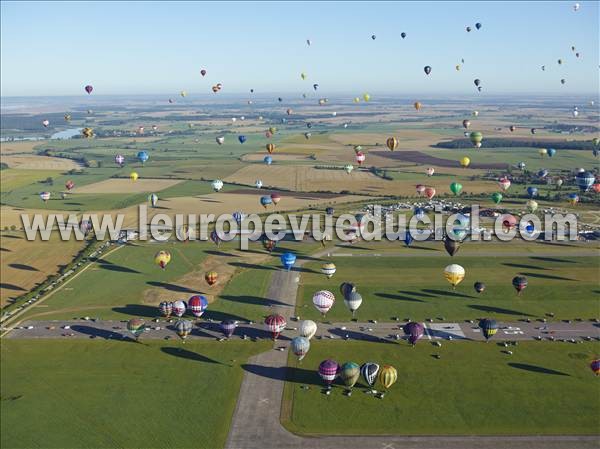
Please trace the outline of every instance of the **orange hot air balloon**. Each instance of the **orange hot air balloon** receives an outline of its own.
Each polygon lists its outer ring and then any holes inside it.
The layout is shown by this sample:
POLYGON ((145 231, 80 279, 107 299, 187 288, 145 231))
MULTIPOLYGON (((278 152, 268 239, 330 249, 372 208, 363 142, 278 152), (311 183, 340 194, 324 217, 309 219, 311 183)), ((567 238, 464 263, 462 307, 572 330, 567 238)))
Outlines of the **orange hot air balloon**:
POLYGON ((424 191, 424 192, 428 199, 432 199, 435 196, 436 192, 435 188, 430 187, 426 187, 424 191))
POLYGON ((417 102, 414 103, 414 107, 418 112, 421 108, 421 103, 417 101, 417 102))
POLYGON ((392 151, 394 151, 398 146, 398 142, 397 138, 393 137, 391 137, 387 139, 386 144, 388 148, 392 151))
POLYGON ((600 193, 600 183, 596 183, 592 185, 592 190, 596 193, 600 193))
POLYGON ((266 144, 266 149, 269 154, 272 154, 275 148, 275 145, 271 143, 267 143, 269 144, 266 144))
POLYGON ((212 271, 205 273, 205 279, 208 285, 211 286, 212 286, 217 282, 218 276, 217 272, 213 271, 212 271))

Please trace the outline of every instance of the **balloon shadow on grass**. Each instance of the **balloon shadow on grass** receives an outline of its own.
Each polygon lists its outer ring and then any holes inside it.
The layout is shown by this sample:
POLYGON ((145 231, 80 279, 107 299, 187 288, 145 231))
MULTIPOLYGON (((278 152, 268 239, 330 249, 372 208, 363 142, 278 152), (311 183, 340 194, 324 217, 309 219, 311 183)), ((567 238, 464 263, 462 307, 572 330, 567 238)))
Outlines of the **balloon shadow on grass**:
POLYGON ((385 293, 375 293, 374 295, 378 297, 389 299, 406 301, 423 303, 424 301, 420 299, 408 297, 409 296, 400 295, 385 293))
POLYGON ((218 361, 194 352, 186 349, 173 347, 162 347, 161 351, 169 355, 185 359, 205 363, 220 364, 224 365, 223 363, 218 361))
POLYGON ((529 364, 519 363, 508 363, 508 366, 518 369, 537 373, 554 375, 565 376, 570 376, 569 374, 558 371, 551 369, 529 364))
POLYGON ((510 263, 502 263, 502 265, 510 267, 525 269, 544 270, 546 271, 550 269, 542 267, 537 266, 524 264, 510 263))
POLYGON ((538 273, 525 272, 521 272, 518 274, 525 276, 530 276, 528 277, 547 279, 553 280, 574 281, 579 281, 576 279, 568 278, 559 276, 542 274, 538 273))
POLYGON ((475 310, 492 313, 496 313, 510 315, 525 316, 530 317, 535 315, 533 315, 522 312, 514 310, 496 307, 483 305, 469 305, 468 307, 475 310))
POLYGON ((331 328, 327 330, 332 334, 344 338, 348 337, 349 340, 356 340, 369 342, 380 343, 393 343, 385 339, 378 337, 369 333, 356 331, 344 330, 337 328, 331 328))
POLYGON ((252 305, 263 306, 267 306, 269 307, 274 306, 278 306, 291 307, 290 305, 276 300, 261 297, 253 296, 240 295, 236 296, 232 295, 223 295, 219 297, 224 300, 229 301, 252 305))
POLYGON ((425 293, 428 293, 439 296, 447 296, 459 298, 468 298, 472 299, 476 298, 476 297, 469 295, 464 294, 453 291, 448 291, 432 289, 422 289, 421 291, 425 293))
POLYGON ((242 369, 253 374, 275 380, 291 382, 299 384, 312 385, 321 385, 321 382, 316 371, 297 367, 271 367, 252 364, 242 364, 242 369))
POLYGON ((159 308, 140 304, 128 304, 121 307, 113 307, 112 311, 123 314, 131 316, 143 317, 150 318, 157 318, 160 314, 158 309, 159 308))
POLYGON ((529 258, 531 259, 548 262, 567 263, 574 264, 578 263, 577 261, 561 259, 552 257, 533 256, 529 258))
POLYGON ((181 293, 193 293, 191 294, 198 293, 194 290, 192 290, 186 287, 183 287, 178 285, 157 281, 149 281, 145 284, 155 287, 163 288, 170 291, 181 293))

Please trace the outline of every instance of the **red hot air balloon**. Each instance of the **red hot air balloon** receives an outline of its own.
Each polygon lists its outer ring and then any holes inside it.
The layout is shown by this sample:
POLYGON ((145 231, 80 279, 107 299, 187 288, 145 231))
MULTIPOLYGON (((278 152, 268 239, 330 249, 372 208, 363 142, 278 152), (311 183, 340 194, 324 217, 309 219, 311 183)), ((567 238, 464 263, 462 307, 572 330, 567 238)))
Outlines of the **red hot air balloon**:
POLYGON ((277 193, 272 193, 270 196, 273 204, 276 205, 280 202, 282 196, 277 193))
POLYGON ((425 188, 424 192, 428 199, 432 199, 435 196, 436 192, 435 188, 430 187, 426 187, 428 188, 425 188))
POLYGON ((425 186, 421 184, 418 184, 415 186, 417 194, 420 196, 425 192, 426 186, 425 186))
POLYGON ((65 184, 66 189, 69 191, 71 191, 74 187, 75 185, 73 181, 72 180, 68 180, 65 184))
POLYGON ((356 160, 359 165, 362 165, 363 161, 364 162, 366 157, 364 153, 360 151, 359 150, 356 154, 356 160))
POLYGON ((277 339, 277 338, 284 329, 287 323, 284 317, 280 315, 275 314, 267 317, 264 322, 266 330, 271 332, 273 340, 277 339))
POLYGON ((89 94, 91 94, 93 90, 93 86, 90 85, 86 85, 84 89, 85 89, 85 91, 89 94))

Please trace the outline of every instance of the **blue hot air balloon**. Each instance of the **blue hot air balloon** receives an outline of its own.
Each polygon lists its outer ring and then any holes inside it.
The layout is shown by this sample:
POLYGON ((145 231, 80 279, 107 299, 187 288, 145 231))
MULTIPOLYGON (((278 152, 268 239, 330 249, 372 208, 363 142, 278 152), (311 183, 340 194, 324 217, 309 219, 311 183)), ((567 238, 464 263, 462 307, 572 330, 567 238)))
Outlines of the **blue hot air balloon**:
POLYGON ((145 151, 141 151, 137 153, 137 157, 143 165, 149 158, 149 155, 145 151))
POLYGON ((409 247, 412 243, 414 239, 410 231, 407 231, 405 234, 404 242, 407 247, 409 247))
POLYGON ((547 169, 542 169, 538 171, 537 175, 541 178, 545 178, 548 174, 549 173, 547 169))
POLYGON ((260 198, 260 202, 262 206, 266 208, 271 204, 272 204, 272 198, 269 196, 263 196, 260 198))
POLYGON ((242 144, 247 140, 246 136, 242 135, 241 134, 238 138, 239 142, 242 144))
POLYGON ((414 210, 414 215, 418 218, 416 219, 421 220, 423 219, 425 215, 425 211, 424 209, 420 207, 416 207, 414 210))
POLYGON ((289 271, 293 266, 294 265, 296 260, 296 256, 295 254, 290 252, 287 252, 281 255, 281 262, 284 268, 289 271))
POLYGON ((549 157, 553 157, 556 153, 556 149, 552 148, 550 148, 547 150, 547 154, 549 157))
POLYGON ((587 192, 592 185, 593 185, 595 181, 595 177, 592 173, 588 171, 577 173, 576 178, 576 183, 582 192, 587 192))
POLYGON ((265 156, 265 158, 263 160, 265 164, 270 165, 272 164, 273 160, 271 156, 265 156))
POLYGON ((527 192, 530 198, 536 197, 538 193, 538 189, 535 187, 531 186, 527 188, 527 192))

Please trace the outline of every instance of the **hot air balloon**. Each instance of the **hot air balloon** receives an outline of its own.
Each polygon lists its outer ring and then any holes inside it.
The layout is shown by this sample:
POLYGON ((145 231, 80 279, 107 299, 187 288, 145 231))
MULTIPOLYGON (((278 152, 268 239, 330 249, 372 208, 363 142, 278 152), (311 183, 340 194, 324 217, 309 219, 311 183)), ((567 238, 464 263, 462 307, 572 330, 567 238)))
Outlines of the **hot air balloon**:
POLYGON ((172 302, 162 301, 159 305, 159 309, 162 315, 166 318, 169 319, 173 310, 173 304, 172 302))
POLYGON ((299 332, 300 336, 304 337, 310 340, 315 334, 317 330, 317 325, 314 321, 310 320, 305 320, 300 323, 299 330, 299 332))
POLYGON ((563 184, 564 180, 562 178, 558 178, 556 181, 557 188, 560 188, 563 184))
POLYGON ((336 361, 328 359, 320 363, 318 370, 319 375, 323 380, 329 389, 331 387, 331 383, 335 380, 340 370, 340 367, 336 361))
POLYGON ((570 193, 568 196, 568 200, 571 205, 574 205, 578 203, 580 198, 579 197, 576 193, 570 193))
POLYGON ((93 90, 93 86, 89 85, 86 85, 84 88, 87 93, 90 94, 91 94, 93 90))
POLYGON ((446 237, 444 240, 444 246, 447 252, 450 256, 454 256, 457 253, 460 248, 461 243, 460 240, 446 237))
POLYGON ((476 23, 475 26, 477 30, 481 29, 482 25, 481 23, 476 23))
POLYGON ((313 296, 313 304, 318 311, 319 311, 324 317, 334 304, 335 300, 335 296, 329 291, 325 290, 321 290, 316 292, 313 296))
POLYGON ((221 145, 224 143, 225 137, 221 136, 217 136, 219 137, 215 137, 217 138, 215 139, 218 144, 221 145))
POLYGON ((373 362, 367 362, 361 366, 360 370, 364 380, 365 380, 366 384, 372 388, 376 382, 378 373, 380 368, 379 365, 373 362))
POLYGON ((210 271, 205 274, 205 280, 209 286, 213 286, 217 281, 218 277, 218 273, 215 271, 210 271))
POLYGON ((178 317, 180 317, 184 315, 187 307, 184 301, 180 300, 176 300, 178 301, 173 302, 172 310, 174 315, 178 317))
POLYGON ((74 188, 75 184, 72 180, 68 180, 65 184, 66 189, 69 191, 70 191, 74 188))
POLYGON ((498 180, 498 184, 503 191, 507 191, 508 189, 511 185, 511 181, 506 177, 503 177, 498 180))
POLYGON ((137 153, 137 157, 139 161, 143 164, 149 159, 149 157, 148 153, 144 151, 141 151, 137 153))
POLYGON ((267 143, 269 144, 266 144, 266 149, 269 154, 272 154, 275 148, 275 145, 271 143, 267 143))
POLYGON ((418 111, 420 110, 422 105, 421 104, 421 103, 417 101, 417 102, 414 103, 414 108, 418 111))
POLYGON ((523 276, 517 276, 513 278, 512 283, 513 287, 517 290, 518 295, 527 287, 528 283, 527 278, 523 276))
POLYGON ((190 297, 188 301, 188 307, 193 315, 197 318, 200 318, 208 306, 208 301, 206 297, 202 295, 195 295, 190 297))
POLYGON ((591 172, 587 171, 582 171, 584 172, 579 172, 576 176, 576 183, 579 188, 582 192, 587 192, 590 188, 595 182, 595 176, 591 172))
POLYGON ((230 338, 233 334, 234 333, 237 326, 237 322, 234 320, 225 320, 220 323, 220 328, 226 338, 230 338))
POLYGON ((242 145, 247 139, 245 135, 244 135, 240 135, 238 138, 239 141, 242 145))
POLYGON ((547 154, 549 157, 553 157, 556 153, 556 149, 552 148, 550 148, 547 150, 547 154))
POLYGON ((432 68, 429 66, 425 66, 424 69, 425 74, 428 75, 431 73, 432 68))
POLYGON ((536 197, 538 193, 538 189, 535 187, 531 186, 527 188, 527 194, 528 194, 530 198, 536 197))
POLYGON ((479 87, 481 83, 480 79, 475 79, 474 82, 475 86, 478 87, 479 87))
POLYGON ((297 356, 299 361, 303 359, 308 352, 310 348, 310 342, 308 338, 301 336, 297 336, 292 339, 290 346, 290 348, 294 354, 297 356))
POLYGON ((458 63, 456 66, 455 64, 455 69, 456 71, 460 71, 461 67, 458 63))
POLYGON ((219 192, 223 187, 223 181, 216 179, 211 182, 211 186, 212 188, 215 192, 219 192))
POLYGON ((329 279, 335 274, 336 270, 336 265, 331 262, 326 262, 328 263, 324 263, 321 267, 321 272, 329 279))
POLYGON ((384 365, 379 371, 378 378, 379 381, 387 391, 397 380, 397 370, 392 366, 388 365, 384 365))
POLYGON ((407 34, 406 32, 401 32, 400 36, 401 36, 402 39, 406 38, 407 34))
POLYGON ((184 344, 187 337, 191 332, 193 328, 193 325, 191 321, 184 319, 180 319, 175 323, 174 327, 178 336, 181 338, 184 344))
POLYGON ((597 377, 598 376, 600 375, 600 359, 595 359, 597 360, 593 360, 590 364, 590 368, 594 373, 597 377))
POLYGON ((270 156, 265 156, 265 159, 264 157, 263 162, 267 165, 271 165, 273 161, 272 157, 270 156))
POLYGON ((435 196, 436 192, 435 188, 431 187, 426 187, 424 190, 424 192, 428 199, 432 199, 435 196))
POLYGON ((425 209, 424 209, 420 207, 416 207, 414 210, 414 214, 415 216, 418 220, 422 220, 425 216, 425 209))
POLYGON ((89 127, 86 127, 82 129, 82 135, 87 138, 92 138, 94 135, 93 129, 89 127))
POLYGON ((480 148, 482 144, 481 144, 483 137, 482 133, 480 132, 471 132, 469 136, 470 140, 474 147, 479 148, 480 148))
POLYGON ((255 182, 255 187, 258 189, 262 188, 263 184, 262 180, 258 179, 255 182))
POLYGON ((472 110, 472 115, 476 117, 479 115, 479 111, 478 110, 474 110, 473 112, 472 110))
POLYGON ((404 241, 405 246, 408 247, 411 245, 414 239, 410 231, 406 231, 408 232, 405 232, 404 241))
POLYGON ((479 321, 478 327, 481 329, 482 333, 486 340, 488 340, 494 335, 495 335, 498 329, 498 325, 496 321, 491 319, 486 318, 479 321))
POLYGON ((526 206, 528 210, 530 213, 534 213, 537 209, 538 208, 538 204, 536 201, 532 200, 528 200, 526 204, 526 206))
POLYGON ((187 96, 187 92, 183 90, 180 92, 180 96, 182 97, 186 97, 187 96))
POLYGON ((465 275, 465 271, 463 267, 456 264, 452 264, 447 266, 444 270, 444 275, 447 281, 452 285, 453 289, 464 279, 465 275))
POLYGON ((467 26, 466 29, 467 32, 471 32, 471 30, 472 30, 470 26, 467 26))
POLYGON ((376 39, 376 35, 374 33, 372 36, 371 34, 371 39, 374 40, 376 39))
POLYGON ((127 323, 127 330, 134 336, 137 341, 139 337, 145 330, 145 322, 143 319, 139 318, 132 318, 134 319, 130 319, 127 323))
POLYGON ((387 147, 392 151, 393 151, 398 148, 398 139, 395 137, 389 137, 386 142, 387 147))
POLYGON ((411 345, 415 346, 417 342, 424 334, 424 326, 420 323, 414 322, 410 322, 403 326, 403 330, 406 335, 408 335, 408 340, 411 345))
POLYGON ((45 202, 46 202, 50 199, 51 195, 51 193, 46 191, 39 193, 40 198, 45 202))
POLYGON ((347 308, 351 311, 354 320, 355 313, 361 305, 363 300, 361 295, 356 291, 352 291, 344 298, 344 302, 347 308))
POLYGON ((246 216, 243 212, 239 211, 235 211, 232 215, 232 216, 238 225, 241 225, 242 222, 246 216))
POLYGON ((357 290, 354 284, 346 282, 343 282, 340 286, 340 291, 342 294, 344 298, 348 298, 350 294, 351 293, 357 290))
POLYGON ((470 120, 465 119, 462 123, 463 127, 463 128, 467 129, 469 128, 471 124, 470 120))
POLYGON ((210 238, 212 242, 216 244, 217 247, 219 247, 222 240, 221 236, 219 234, 216 230, 213 230, 210 235, 210 238))
POLYGON ((353 171, 354 168, 352 164, 346 164, 343 168, 346 173, 349 174, 353 171))
POLYGON ((464 157, 460 159, 460 164, 463 168, 467 168, 470 164, 470 158, 466 157, 464 157))
POLYGON ((450 185, 450 189, 455 195, 459 195, 462 190, 463 187, 462 184, 456 182, 452 182, 450 185))
POLYGON ((351 391, 354 386, 358 380, 360 376, 360 366, 353 362, 345 362, 340 368, 339 374, 340 378, 346 387, 350 388, 349 389, 347 394, 351 396, 351 391))
POLYGON ((513 132, 516 130, 516 126, 512 125, 509 127, 509 129, 512 133, 513 132))
POLYGON ((526 164, 523 162, 518 162, 517 167, 518 169, 522 171, 526 168, 526 164))
POLYGON ((43 126, 47 128, 49 125, 50 124, 49 120, 43 120, 42 123, 43 126))
POLYGON ((266 235, 262 240, 263 247, 270 253, 276 248, 277 242, 276 240, 271 240, 267 238, 266 239, 266 235))
POLYGON ((474 284, 474 288, 476 292, 480 294, 481 293, 484 291, 486 287, 484 283, 480 282, 475 282, 474 284))
POLYGON ((592 185, 592 190, 596 193, 600 193, 600 183, 596 183, 592 185))
POLYGON ((573 117, 576 117, 574 118, 578 117, 579 113, 580 112, 576 109, 575 108, 572 112, 573 117))
POLYGON ((263 196, 260 198, 260 202, 262 206, 266 209, 271 203, 272 205, 272 200, 270 196, 263 196))
POLYGON ((363 98, 365 102, 369 102, 371 97, 370 98, 370 94, 366 93, 364 93, 363 96, 363 98))
POLYGON ((267 331, 271 332, 272 338, 274 341, 285 328, 286 324, 287 324, 285 319, 282 315, 275 314, 268 316, 265 320, 264 324, 267 331))
POLYGON ((563 86, 566 82, 566 78, 565 80, 564 78, 560 80, 561 84, 563 84, 563 86))
POLYGON ((290 252, 286 252, 281 255, 280 259, 283 266, 289 272, 294 265, 296 261, 296 256, 294 253, 290 252))
POLYGON ((153 193, 149 195, 148 199, 152 207, 156 207, 156 206, 158 202, 158 196, 154 193, 153 193))
POLYGON ((496 204, 499 204, 502 200, 503 196, 500 192, 496 192, 491 195, 491 197, 492 201, 496 204))
POLYGON ((270 196, 271 199, 273 204, 276 206, 281 200, 282 197, 281 196, 279 193, 272 193, 270 196))
POLYGON ((164 270, 171 260, 171 254, 167 251, 160 251, 155 254, 154 260, 155 264, 159 265, 163 270, 164 270))
POLYGON ((139 177, 138 173, 136 172, 131 172, 129 176, 132 181, 136 181, 139 177))
POLYGON ((334 209, 333 207, 327 207, 325 211, 327 215, 331 215, 330 216, 334 215, 335 210, 334 209))

